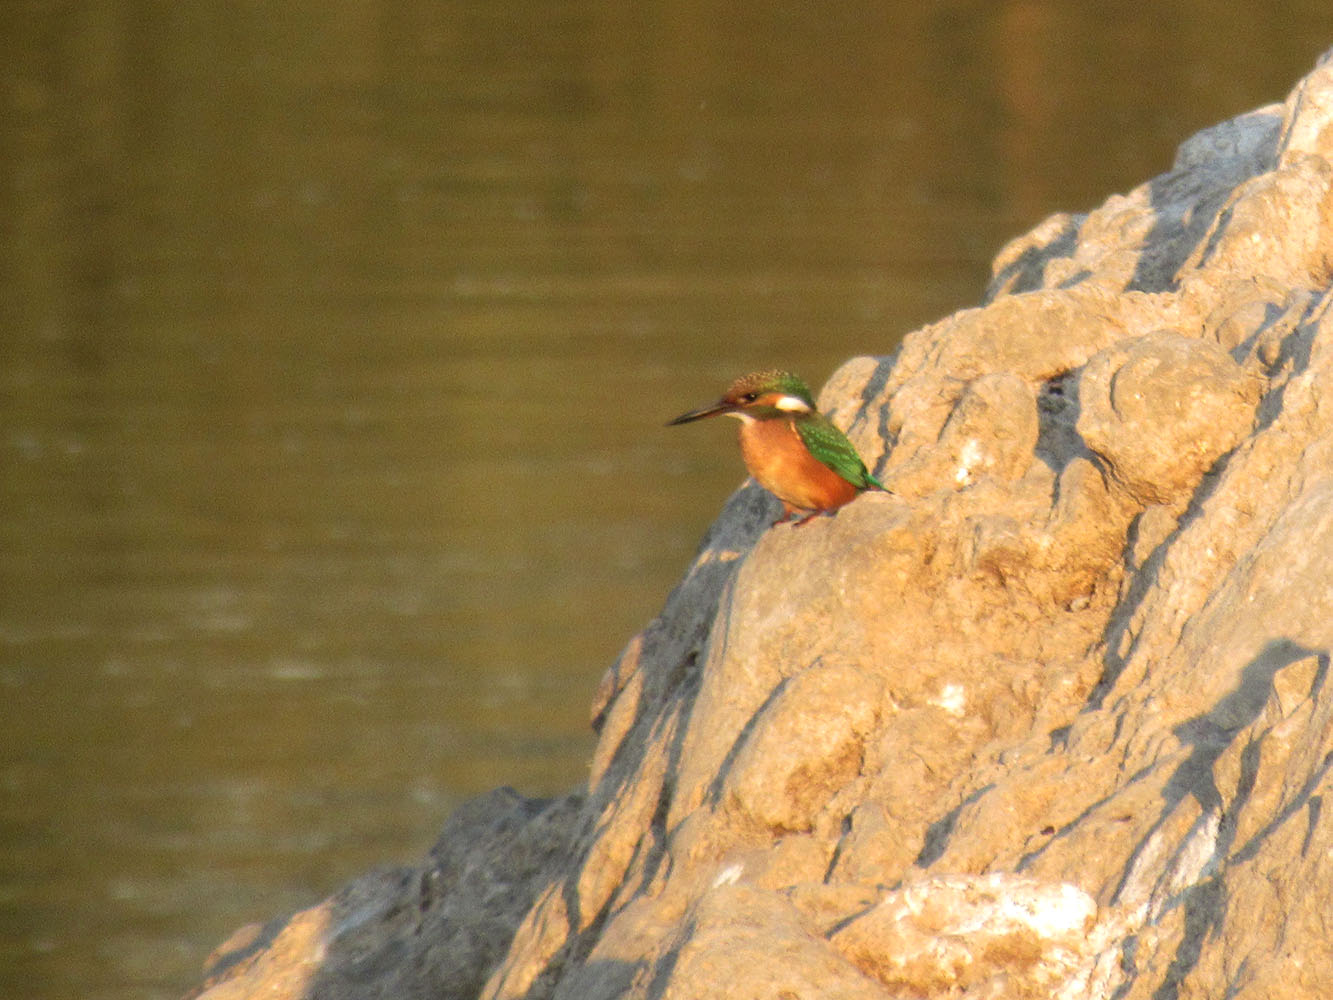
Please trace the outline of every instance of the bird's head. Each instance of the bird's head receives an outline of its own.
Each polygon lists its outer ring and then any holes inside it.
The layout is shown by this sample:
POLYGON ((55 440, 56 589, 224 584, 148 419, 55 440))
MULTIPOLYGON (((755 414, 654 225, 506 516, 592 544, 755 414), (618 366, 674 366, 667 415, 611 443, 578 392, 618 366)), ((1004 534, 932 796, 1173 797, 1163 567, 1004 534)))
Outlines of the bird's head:
POLYGON ((709 405, 686 413, 670 421, 668 425, 677 425, 716 415, 727 415, 736 417, 744 422, 797 416, 814 412, 815 406, 809 389, 799 377, 784 371, 771 370, 752 373, 734 381, 720 400, 709 405))

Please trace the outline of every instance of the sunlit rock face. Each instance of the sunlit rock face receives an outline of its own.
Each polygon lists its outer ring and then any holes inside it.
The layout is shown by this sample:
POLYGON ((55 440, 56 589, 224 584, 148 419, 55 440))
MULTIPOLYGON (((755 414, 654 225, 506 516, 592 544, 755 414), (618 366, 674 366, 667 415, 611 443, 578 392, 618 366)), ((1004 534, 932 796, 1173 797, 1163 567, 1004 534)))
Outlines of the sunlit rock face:
POLYGON ((370 880, 221 954, 207 996, 484 997, 493 1000, 734 997, 971 998, 1327 997, 1333 978, 1333 821, 1324 809, 1333 761, 1333 309, 1333 63, 1323 62, 1286 100, 1209 129, 1183 144, 1173 170, 1083 216, 1053 217, 1000 253, 986 303, 911 334, 895 356, 848 361, 819 399, 889 488, 802 527, 775 526, 767 495, 749 485, 728 503, 669 603, 608 672, 592 707, 600 738, 586 791, 548 804, 497 793, 461 814, 420 868, 370 880))

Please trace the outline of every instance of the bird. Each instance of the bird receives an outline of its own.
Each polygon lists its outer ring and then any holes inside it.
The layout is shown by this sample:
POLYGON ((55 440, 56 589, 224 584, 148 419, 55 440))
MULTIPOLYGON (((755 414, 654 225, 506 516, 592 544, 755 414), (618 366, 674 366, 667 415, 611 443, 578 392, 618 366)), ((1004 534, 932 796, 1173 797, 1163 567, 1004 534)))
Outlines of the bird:
POLYGON ((735 380, 718 401, 675 417, 666 426, 674 426, 722 414, 740 419, 739 440, 744 461, 751 476, 784 505, 773 527, 799 515, 794 526, 802 526, 821 514, 833 512, 866 491, 887 489, 867 468, 849 439, 826 417, 817 410, 810 390, 798 376, 779 369, 751 373, 735 380))

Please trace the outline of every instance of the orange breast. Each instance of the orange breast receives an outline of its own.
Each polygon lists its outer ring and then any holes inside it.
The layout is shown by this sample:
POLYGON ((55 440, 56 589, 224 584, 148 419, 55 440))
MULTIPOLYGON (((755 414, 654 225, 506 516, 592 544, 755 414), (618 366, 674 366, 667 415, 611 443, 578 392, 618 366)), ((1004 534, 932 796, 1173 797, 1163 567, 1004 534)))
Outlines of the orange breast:
POLYGON ((791 508, 806 511, 823 511, 835 509, 851 501, 859 494, 856 487, 813 457, 808 451, 790 420, 776 419, 749 422, 742 425, 740 435, 742 453, 749 472, 757 482, 791 508))

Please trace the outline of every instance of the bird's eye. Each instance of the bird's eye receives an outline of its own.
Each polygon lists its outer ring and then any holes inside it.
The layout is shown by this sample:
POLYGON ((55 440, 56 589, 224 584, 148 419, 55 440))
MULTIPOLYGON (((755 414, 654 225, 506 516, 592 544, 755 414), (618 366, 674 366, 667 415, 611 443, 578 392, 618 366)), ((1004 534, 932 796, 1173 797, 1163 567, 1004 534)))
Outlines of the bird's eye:
POLYGON ((754 392, 750 392, 742 395, 742 401, 747 402, 753 402, 758 398, 758 394, 754 392))

